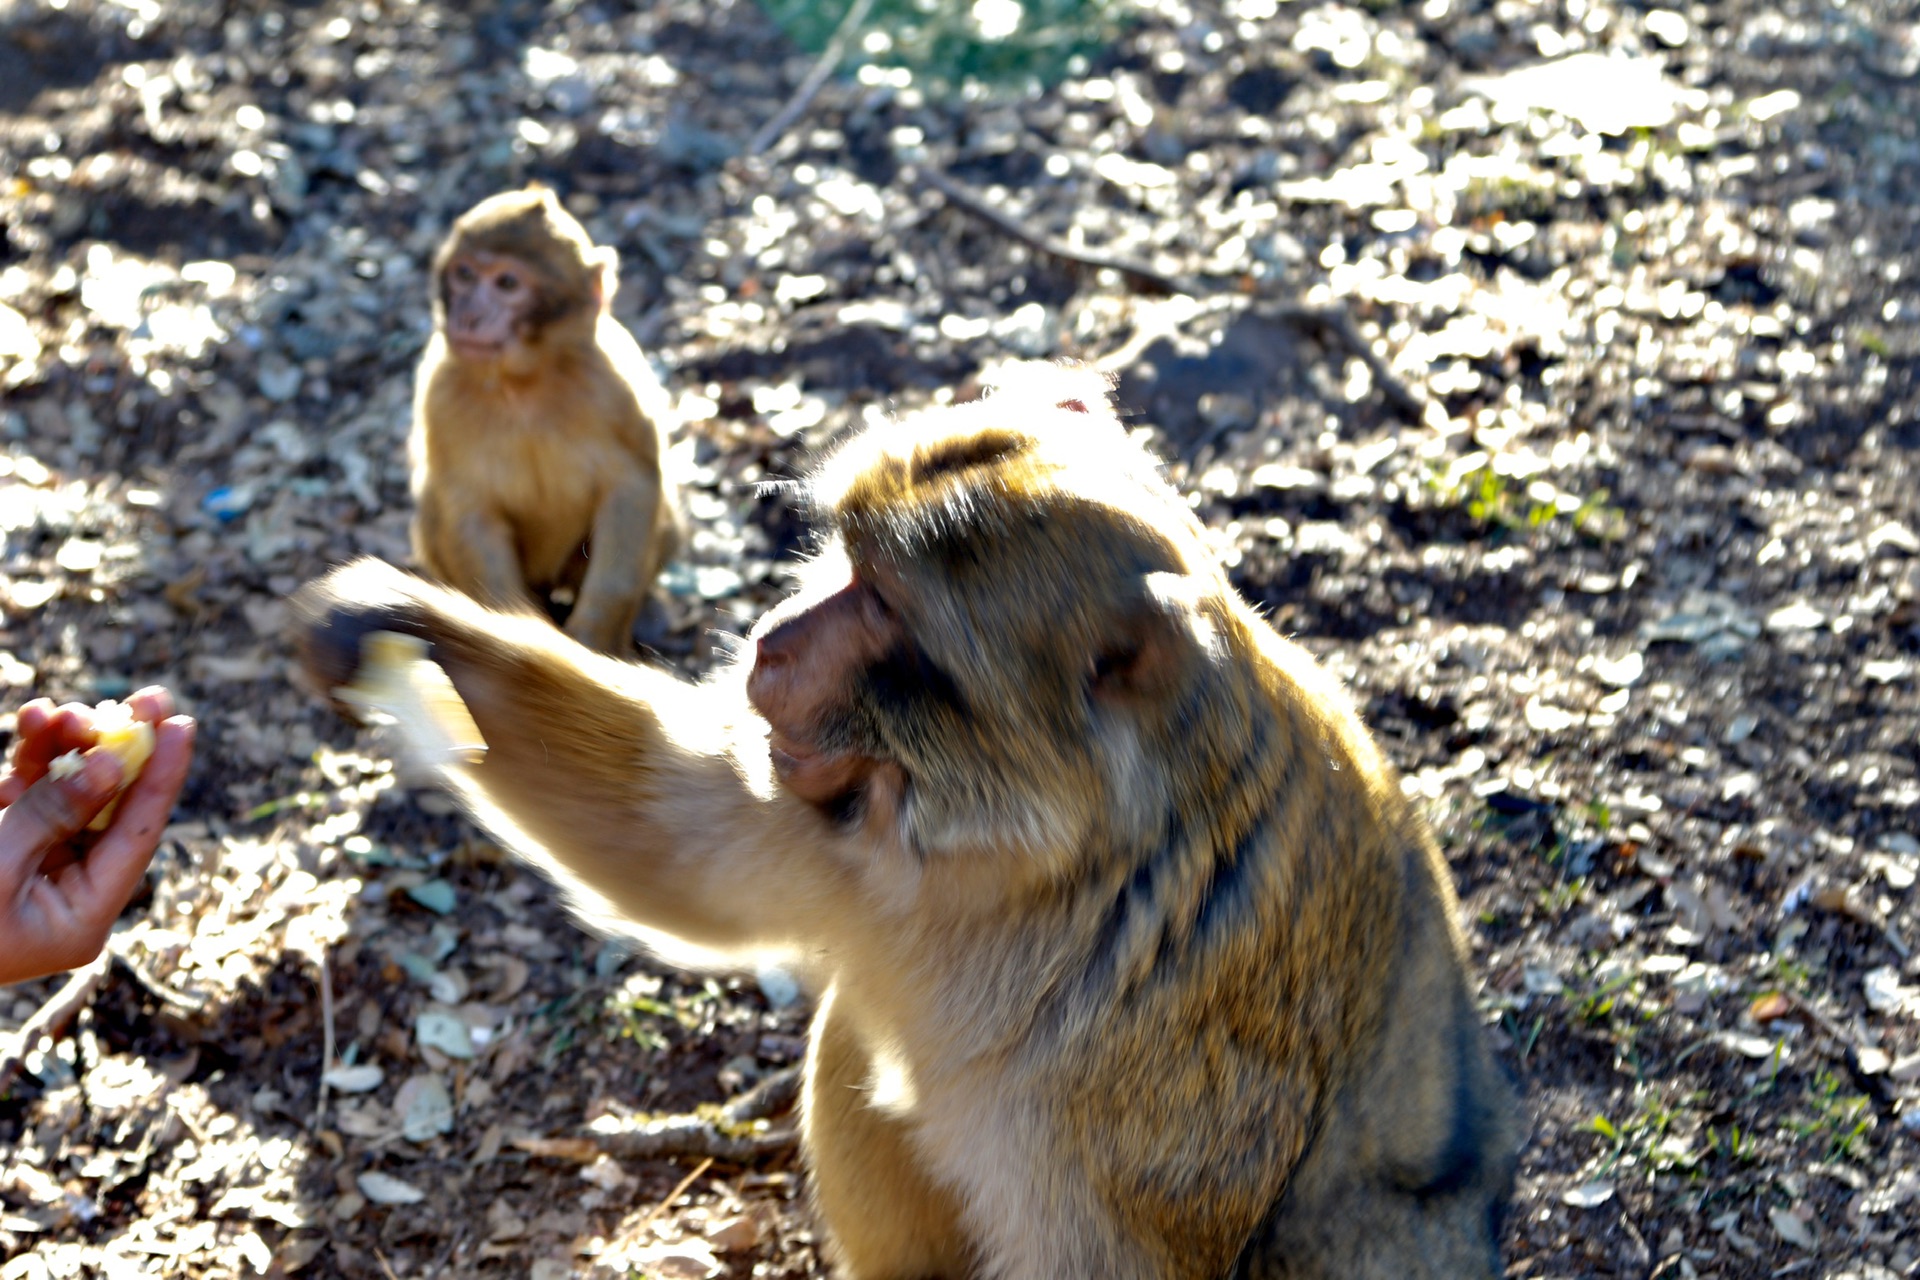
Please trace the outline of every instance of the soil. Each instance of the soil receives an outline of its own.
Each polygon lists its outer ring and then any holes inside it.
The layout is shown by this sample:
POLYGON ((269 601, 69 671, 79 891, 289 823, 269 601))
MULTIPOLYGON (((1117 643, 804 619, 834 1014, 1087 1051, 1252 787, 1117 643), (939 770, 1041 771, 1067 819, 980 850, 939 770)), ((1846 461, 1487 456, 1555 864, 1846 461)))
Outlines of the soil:
MULTIPOLYGON (((737 1122, 710 1109, 802 1056, 807 1003, 778 972, 702 977, 581 930, 552 890, 288 678, 285 597, 349 555, 406 560, 408 395, 429 320, 425 262, 453 216, 492 191, 546 181, 623 260, 618 311, 659 361, 689 423, 675 451, 695 532, 648 635, 656 658, 698 675, 780 595, 808 528, 772 486, 872 416, 931 404, 1016 357, 1097 362, 1212 530, 1241 590, 1345 677, 1444 839, 1493 1035, 1533 1118, 1503 1243, 1509 1277, 1883 1277, 1920 1275, 1920 910, 1920 395, 1919 8, 1858 0, 1736 0, 1663 9, 1588 0, 1174 1, 1099 7, 1101 39, 987 82, 945 75, 875 23, 764 152, 748 147, 812 71, 830 23, 785 29, 745 0, 458 5, 430 1, 0 0, 0 681, 9 708, 32 696, 95 700, 164 682, 204 726, 195 770, 151 876, 80 1019, 0 1099, 0 1277, 823 1275, 791 1151, 775 1138, 717 1159, 610 1157, 584 1138, 610 1118, 697 1113, 713 1138, 779 1135, 791 1119, 737 1122), (996 226, 942 183, 1013 219, 996 226)), ((60 988, 58 978, 0 992, 0 1034, 18 1028, 60 988)))

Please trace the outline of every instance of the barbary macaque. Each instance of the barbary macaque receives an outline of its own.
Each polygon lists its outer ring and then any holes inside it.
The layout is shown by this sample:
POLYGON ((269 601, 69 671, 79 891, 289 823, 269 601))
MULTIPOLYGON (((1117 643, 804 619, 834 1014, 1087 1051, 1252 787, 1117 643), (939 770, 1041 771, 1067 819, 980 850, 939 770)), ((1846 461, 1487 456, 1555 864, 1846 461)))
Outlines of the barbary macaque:
POLYGON ((534 188, 492 196, 455 221, 432 266, 435 329, 418 370, 411 450, 416 511, 412 527, 413 553, 422 567, 439 581, 498 608, 545 612, 556 590, 574 595, 564 629, 588 647, 611 653, 630 652, 635 621, 661 568, 683 540, 676 496, 661 467, 673 406, 634 338, 609 312, 617 280, 617 251, 598 246, 548 189, 534 188))
POLYGON ((487 753, 444 771, 475 812, 561 880, 585 914, 734 958, 784 952, 821 990, 806 1066, 802 1134, 814 1201, 840 1275, 851 1278, 1460 1280, 1498 1275, 1496 1231, 1521 1132, 1517 1102, 1483 1042, 1445 861, 1336 680, 1265 624, 1231 587, 1189 509, 1115 417, 1104 381, 1078 370, 1048 368, 978 400, 868 431, 824 463, 807 488, 826 537, 797 594, 762 619, 739 666, 702 684, 590 653, 527 620, 497 614, 372 561, 346 566, 300 598, 305 665, 324 688, 351 683, 366 635, 387 630, 423 638, 471 711, 487 753))

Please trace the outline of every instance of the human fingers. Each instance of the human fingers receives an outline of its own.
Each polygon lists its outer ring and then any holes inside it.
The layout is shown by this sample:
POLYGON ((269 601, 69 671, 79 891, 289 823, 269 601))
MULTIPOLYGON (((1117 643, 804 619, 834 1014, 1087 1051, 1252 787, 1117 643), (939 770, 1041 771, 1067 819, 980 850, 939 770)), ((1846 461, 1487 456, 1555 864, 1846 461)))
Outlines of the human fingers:
POLYGON ((51 700, 46 698, 36 698, 22 705, 15 715, 13 754, 17 752, 21 742, 30 740, 42 734, 55 708, 51 700))
POLYGON ((130 695, 125 701, 136 719, 152 724, 157 724, 173 715, 175 711, 175 701, 170 691, 164 687, 155 685, 143 688, 130 695))
POLYGON ((121 765, 109 752, 86 756, 81 769, 63 778, 45 776, 25 789, 16 801, 0 812, 0 889, 5 891, 3 900, 11 900, 20 885, 39 874, 46 859, 76 837, 114 795, 121 784, 121 765))
POLYGON ((92 709, 82 704, 70 703, 55 707, 45 699, 29 703, 22 711, 35 710, 26 728, 16 723, 17 737, 12 760, 12 773, 21 776, 29 786, 45 773, 52 759, 69 751, 90 747, 96 740, 92 709))
POLYGON ((31 780, 22 776, 15 763, 23 743, 34 740, 43 734, 54 706, 48 699, 35 699, 21 706, 15 715, 14 740, 9 751, 6 771, 0 778, 0 807, 10 804, 19 797, 31 780))
POLYGON ((61 886, 74 913, 86 921, 111 923, 132 896, 158 844, 190 766, 196 725, 189 716, 172 716, 156 726, 154 751, 141 774, 126 792, 111 824, 80 862, 62 877, 61 886))

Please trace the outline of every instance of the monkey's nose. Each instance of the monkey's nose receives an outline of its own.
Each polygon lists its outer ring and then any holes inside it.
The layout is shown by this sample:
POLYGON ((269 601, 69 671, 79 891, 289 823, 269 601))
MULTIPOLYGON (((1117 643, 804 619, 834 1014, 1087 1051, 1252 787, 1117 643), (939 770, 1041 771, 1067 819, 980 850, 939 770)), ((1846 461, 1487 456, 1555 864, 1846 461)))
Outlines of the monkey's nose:
POLYGON ((789 682, 797 657, 798 644, 791 628, 781 625, 755 641, 754 659, 747 681, 747 692, 750 703, 764 715, 780 700, 780 695, 789 682))
POLYGON ((755 670, 783 667, 789 665, 795 660, 799 646, 799 629, 790 620, 773 628, 755 641, 755 670))

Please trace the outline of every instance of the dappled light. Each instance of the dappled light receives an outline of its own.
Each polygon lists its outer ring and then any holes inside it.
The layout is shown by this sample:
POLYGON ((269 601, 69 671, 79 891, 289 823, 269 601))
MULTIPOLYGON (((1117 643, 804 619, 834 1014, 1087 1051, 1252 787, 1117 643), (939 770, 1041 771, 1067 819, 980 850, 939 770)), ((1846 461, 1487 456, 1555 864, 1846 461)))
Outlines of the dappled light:
POLYGON ((1071 358, 1111 380, 1124 427, 1155 452, 1237 591, 1345 682, 1447 858, 1482 1030, 1524 1094, 1532 1125, 1501 1242, 1505 1275, 1885 1279, 1920 1271, 1920 326, 1920 24, 1883 0, 1615 4, 1604 0, 660 0, 459 5, 437 0, 67 0, 0 8, 0 727, 32 697, 98 702, 162 683, 200 723, 194 768, 152 866, 96 969, 0 988, 0 1277, 827 1277, 790 1109, 813 1000, 804 972, 775 956, 716 974, 677 967, 570 904, 470 818, 380 729, 356 728, 293 676, 293 593, 350 557, 411 564, 413 381, 433 326, 431 257, 455 218, 484 197, 540 181, 619 262, 610 305, 660 374, 678 420, 664 457, 687 527, 636 627, 643 659, 697 678, 753 664, 749 632, 821 546, 802 481, 833 446, 897 415, 967 400, 1018 360, 1071 358))

